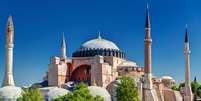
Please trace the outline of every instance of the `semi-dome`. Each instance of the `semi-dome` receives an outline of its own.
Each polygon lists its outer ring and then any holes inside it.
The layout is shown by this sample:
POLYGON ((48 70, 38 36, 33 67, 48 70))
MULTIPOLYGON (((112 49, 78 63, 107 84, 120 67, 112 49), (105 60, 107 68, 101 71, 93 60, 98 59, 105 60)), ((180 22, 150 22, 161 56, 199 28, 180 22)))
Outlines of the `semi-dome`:
POLYGON ((99 37, 95 39, 90 40, 82 44, 80 48, 73 53, 73 57, 90 57, 98 55, 105 56, 112 56, 120 58, 124 58, 125 56, 125 54, 120 50, 116 44, 111 41, 101 38, 100 34, 99 37))
POLYGON ((111 98, 110 94, 109 93, 105 88, 96 86, 89 86, 88 88, 90 93, 93 97, 100 96, 104 98, 104 101, 112 101, 111 98))
POLYGON ((50 101, 57 98, 61 96, 63 96, 69 93, 70 91, 67 90, 62 88, 55 87, 50 89, 49 90, 49 91, 46 95, 46 99, 48 99, 50 101))
POLYGON ((98 39, 93 39, 88 41, 83 44, 82 43, 81 49, 111 49, 120 50, 117 46, 116 44, 111 41, 104 39, 100 37, 96 38, 98 39))
POLYGON ((20 97, 23 91, 22 90, 20 87, 10 86, 6 86, 1 88, 0 89, 0 98, 6 101, 8 100, 9 101, 13 101, 14 99, 14 101, 19 97, 20 97))

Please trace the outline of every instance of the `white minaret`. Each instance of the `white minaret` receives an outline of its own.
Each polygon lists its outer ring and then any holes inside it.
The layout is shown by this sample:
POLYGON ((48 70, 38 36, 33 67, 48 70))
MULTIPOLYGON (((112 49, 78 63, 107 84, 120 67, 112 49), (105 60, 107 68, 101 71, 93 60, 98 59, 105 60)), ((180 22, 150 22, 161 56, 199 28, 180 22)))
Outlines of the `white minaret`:
POLYGON ((3 86, 14 86, 15 84, 14 85, 13 72, 13 55, 14 39, 14 28, 12 18, 12 16, 9 16, 7 23, 6 32, 6 46, 5 44, 6 50, 6 55, 5 59, 6 57, 5 70, 5 74, 3 84, 3 86))
POLYGON ((67 59, 66 50, 66 46, 65 37, 64 33, 63 33, 61 45, 60 52, 61 50, 61 60, 66 60, 67 59))
POLYGON ((184 43, 184 47, 185 61, 185 82, 184 95, 185 93, 184 97, 184 101, 192 101, 193 99, 193 97, 191 89, 190 73, 190 51, 188 38, 188 34, 187 25, 186 26, 185 39, 184 43))

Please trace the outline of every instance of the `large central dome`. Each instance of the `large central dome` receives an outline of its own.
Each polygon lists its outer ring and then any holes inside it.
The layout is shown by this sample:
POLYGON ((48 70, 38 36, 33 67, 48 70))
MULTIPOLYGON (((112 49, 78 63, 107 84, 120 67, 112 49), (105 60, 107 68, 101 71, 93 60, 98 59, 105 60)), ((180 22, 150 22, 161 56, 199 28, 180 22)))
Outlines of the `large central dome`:
POLYGON ((92 57, 97 55, 106 56, 111 56, 120 58, 124 58, 125 54, 111 41, 101 38, 100 33, 98 37, 98 38, 90 40, 81 45, 81 47, 73 53, 73 57, 92 57))
POLYGON ((118 45, 116 45, 112 42, 108 40, 104 39, 103 40, 100 36, 96 39, 93 39, 86 42, 81 46, 81 49, 113 49, 118 50, 120 49, 116 46, 118 45))

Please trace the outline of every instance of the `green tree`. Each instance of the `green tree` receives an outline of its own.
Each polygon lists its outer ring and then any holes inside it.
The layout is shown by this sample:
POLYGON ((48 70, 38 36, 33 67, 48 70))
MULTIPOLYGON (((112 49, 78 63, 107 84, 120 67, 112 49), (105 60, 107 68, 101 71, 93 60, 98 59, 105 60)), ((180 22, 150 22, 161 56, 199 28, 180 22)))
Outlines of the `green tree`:
POLYGON ((94 99, 94 101, 104 101, 104 99, 100 96, 96 96, 94 99))
POLYGON ((201 86, 200 85, 199 83, 194 81, 194 82, 191 83, 192 93, 196 94, 197 93, 197 89, 201 86))
POLYGON ((88 88, 86 87, 88 86, 83 83, 79 83, 81 84, 76 85, 73 92, 71 93, 69 93, 61 97, 57 98, 54 100, 52 101, 104 101, 102 97, 98 96, 94 97, 90 94, 88 88))
POLYGON ((177 89, 178 91, 177 85, 173 85, 171 88, 171 89, 176 91, 177 89))
POLYGON ((120 78, 120 83, 118 85, 116 90, 117 94, 117 100, 120 101, 140 101, 139 98, 139 96, 135 82, 135 80, 129 77, 124 77, 120 78))
POLYGON ((197 89, 197 96, 201 97, 201 84, 197 89))
MULTIPOLYGON (((195 101, 197 97, 201 97, 201 84, 198 83, 196 77, 195 77, 193 82, 191 82, 191 88, 192 92, 194 95, 194 99, 195 101)), ((180 83, 178 88, 179 92, 184 86, 185 88, 185 83, 180 83)))
POLYGON ((44 101, 44 99, 39 90, 38 89, 28 88, 29 89, 24 89, 24 91, 21 98, 20 96, 17 100, 18 101, 44 101))
POLYGON ((89 91, 86 84, 82 83, 78 84, 75 88, 73 93, 74 97, 75 97, 79 100, 77 101, 93 101, 93 99, 92 95, 90 95, 89 91))

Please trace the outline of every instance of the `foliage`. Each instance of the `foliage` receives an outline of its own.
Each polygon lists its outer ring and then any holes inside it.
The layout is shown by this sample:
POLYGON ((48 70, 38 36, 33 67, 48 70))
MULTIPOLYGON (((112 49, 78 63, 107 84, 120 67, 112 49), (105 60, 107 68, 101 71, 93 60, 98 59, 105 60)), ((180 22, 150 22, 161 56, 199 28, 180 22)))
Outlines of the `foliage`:
POLYGON ((120 101, 140 101, 139 98, 138 92, 137 89, 135 82, 132 78, 128 77, 123 77, 121 78, 120 79, 120 83, 118 85, 116 90, 117 94, 117 100, 120 101))
POLYGON ((192 91, 194 94, 194 98, 197 99, 197 96, 201 97, 201 86, 197 81, 195 77, 195 80, 191 83, 192 91))
POLYGON ((94 99, 94 101, 104 101, 104 99, 100 96, 96 96, 94 99))
POLYGON ((98 96, 95 97, 95 98, 90 94, 88 89, 86 85, 83 83, 79 83, 81 84, 76 85, 76 87, 75 87, 73 92, 71 93, 69 93, 65 95, 54 100, 52 101, 104 101, 102 97, 98 96))
POLYGON ((196 95, 200 97, 201 97, 201 87, 200 85, 197 89, 197 91, 196 95))
POLYGON ((177 86, 175 85, 174 84, 171 88, 171 89, 176 91, 177 90, 178 90, 177 86))
POLYGON ((178 89, 180 92, 182 88, 185 87, 185 83, 180 83, 178 89))
MULTIPOLYGON (((196 79, 196 76, 193 82, 191 82, 191 88, 193 95, 194 93, 194 97, 196 100, 197 97, 201 97, 201 84, 198 83, 196 79)), ((184 86, 185 88, 185 83, 180 83, 177 89, 177 86, 173 86, 172 89, 175 90, 181 91, 184 86)))
POLYGON ((17 101, 44 101, 44 99, 39 90, 38 89, 28 88, 29 89, 24 89, 24 91, 22 95, 22 97, 18 98, 17 101))
POLYGON ((191 83, 192 93, 196 93, 198 88, 200 87, 200 84, 197 82, 193 82, 191 83))

